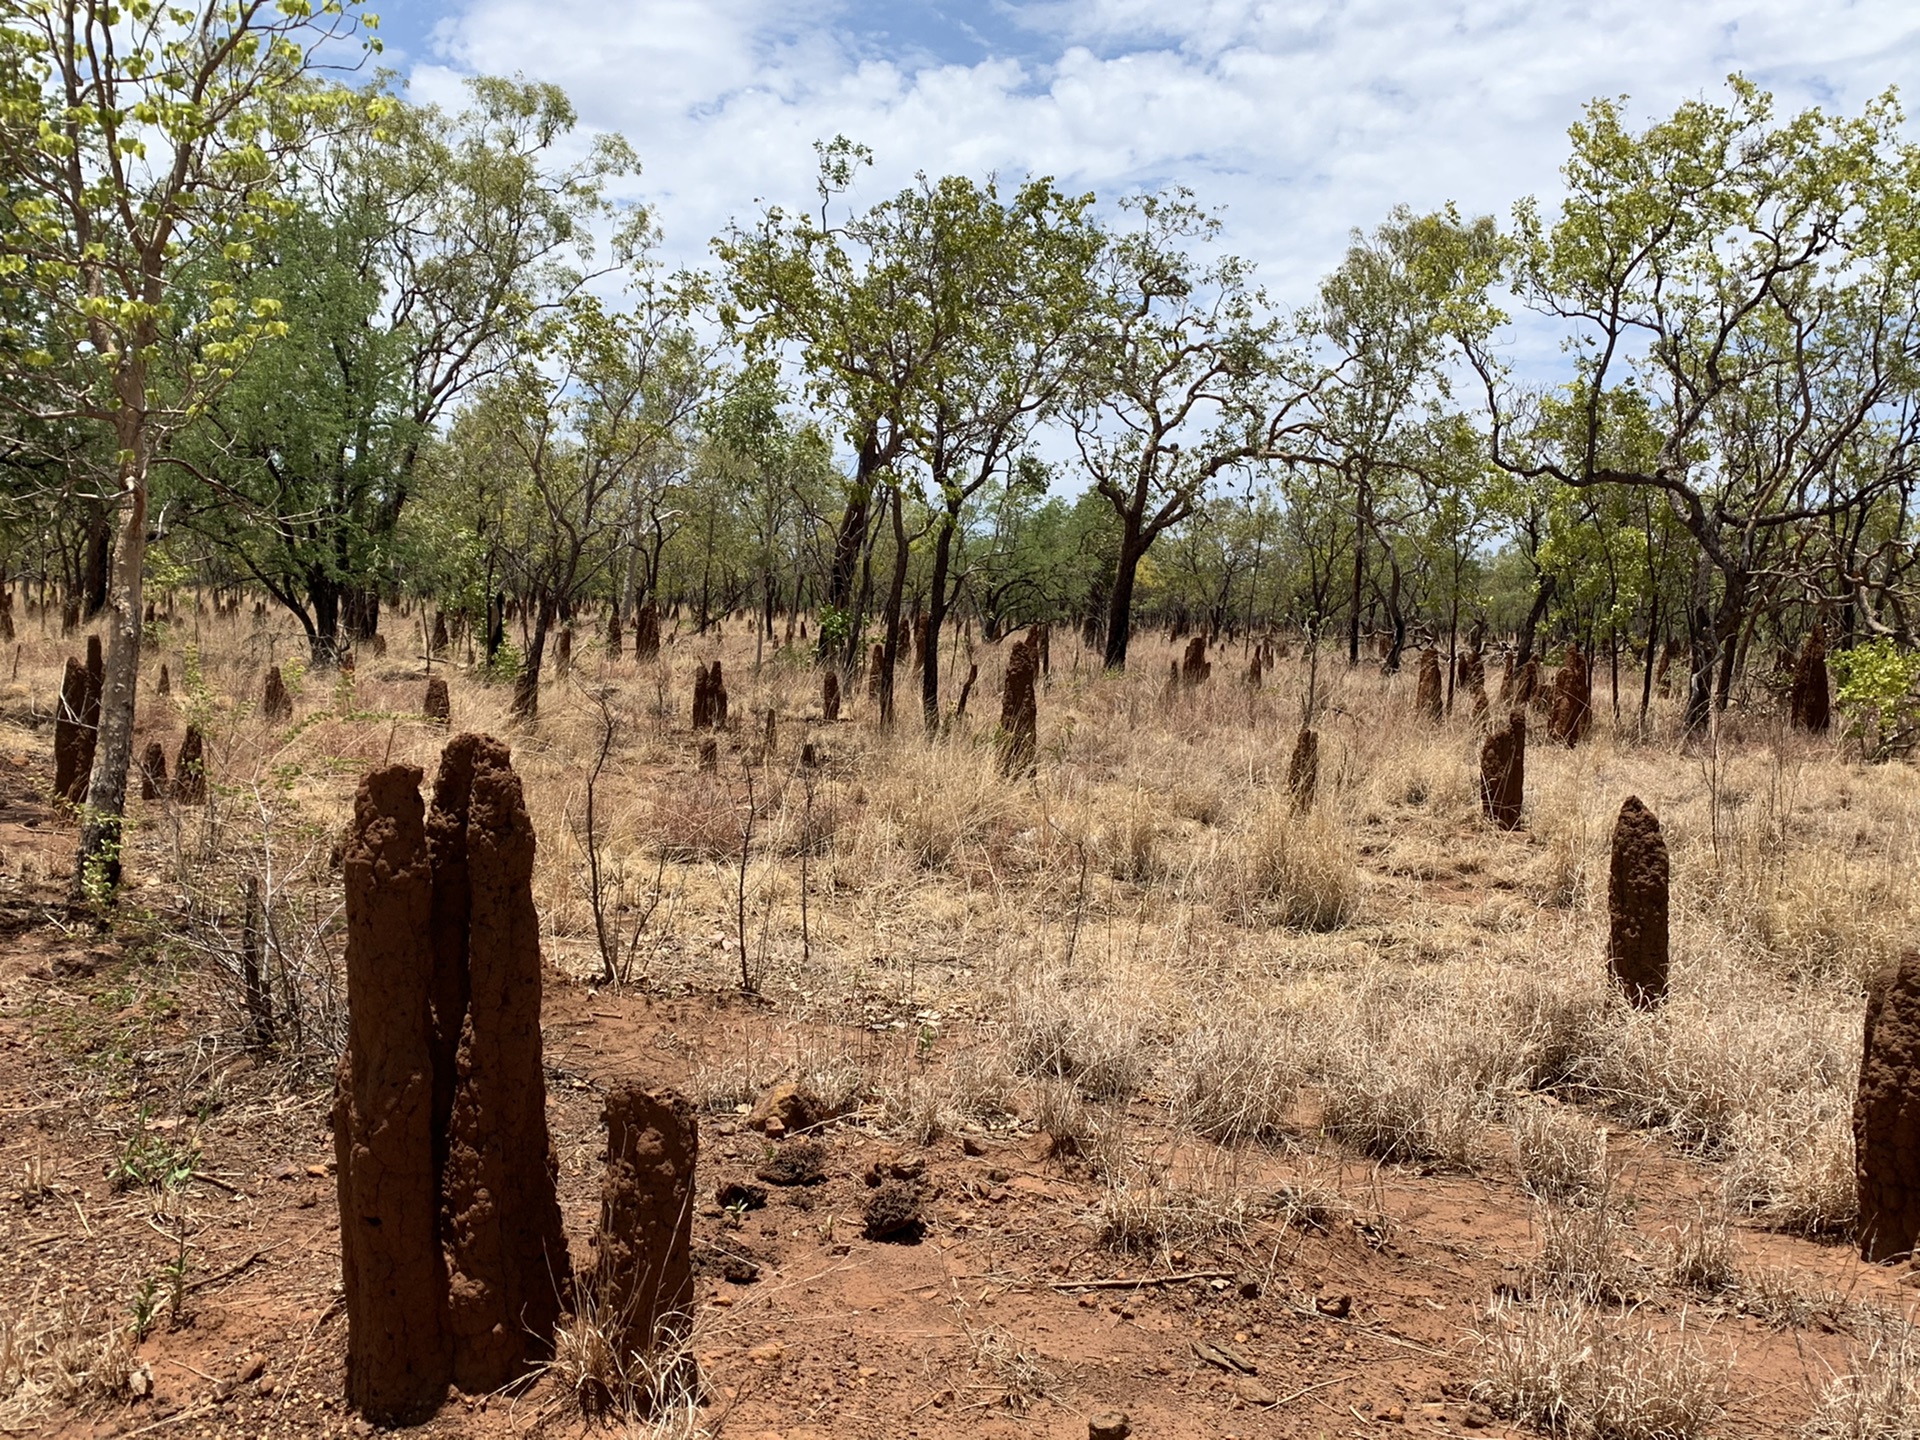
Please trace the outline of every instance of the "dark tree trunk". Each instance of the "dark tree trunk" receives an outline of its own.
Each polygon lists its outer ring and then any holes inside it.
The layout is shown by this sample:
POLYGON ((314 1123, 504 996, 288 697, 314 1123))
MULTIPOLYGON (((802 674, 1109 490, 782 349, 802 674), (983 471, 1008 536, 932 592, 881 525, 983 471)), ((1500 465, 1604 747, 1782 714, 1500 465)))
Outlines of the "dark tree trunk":
POLYGON ((947 610, 947 581, 951 560, 951 542, 958 523, 958 509, 950 504, 941 522, 936 538, 932 569, 928 618, 927 663, 923 666, 921 687, 924 716, 929 735, 937 730, 939 722, 939 648, 947 610))
POLYGON ((1108 615, 1104 662, 1106 669, 1125 670, 1131 629, 1132 605, 1138 566, 1146 547, 1136 521, 1128 520, 1125 524, 1116 558, 1112 585, 1108 600, 1108 615))

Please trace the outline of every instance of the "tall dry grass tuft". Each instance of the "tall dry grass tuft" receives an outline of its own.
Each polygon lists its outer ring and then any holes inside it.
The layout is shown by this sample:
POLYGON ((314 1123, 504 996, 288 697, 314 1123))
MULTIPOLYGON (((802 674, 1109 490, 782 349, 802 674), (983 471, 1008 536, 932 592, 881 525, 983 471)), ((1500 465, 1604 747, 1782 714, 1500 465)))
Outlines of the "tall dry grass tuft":
POLYGON ((1489 1328, 1475 1337, 1480 1346, 1482 1374, 1475 1393, 1500 1415, 1573 1440, 1690 1440, 1706 1434, 1723 1409, 1728 1363, 1710 1359, 1681 1323, 1669 1333, 1576 1299, 1537 1306, 1496 1305, 1489 1315, 1489 1328))
POLYGON ((1276 924, 1299 930, 1325 932, 1351 924, 1361 907, 1363 890, 1351 837, 1325 806, 1301 816, 1277 798, 1268 796, 1240 836, 1226 874, 1227 897, 1246 921, 1276 924))
POLYGON ((1829 1376, 1816 1394, 1812 1416, 1802 1432, 1806 1440, 1913 1440, 1920 1435, 1920 1339, 1911 1323, 1884 1316, 1869 1323, 1864 1343, 1849 1350, 1847 1370, 1829 1376))

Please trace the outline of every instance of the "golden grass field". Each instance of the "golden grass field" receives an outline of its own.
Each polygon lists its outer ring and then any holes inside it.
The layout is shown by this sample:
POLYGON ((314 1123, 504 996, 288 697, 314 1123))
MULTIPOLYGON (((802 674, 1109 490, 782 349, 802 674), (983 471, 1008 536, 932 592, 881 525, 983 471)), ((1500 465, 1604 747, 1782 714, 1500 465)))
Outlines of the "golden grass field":
MULTIPOLYGON (((1683 745, 1670 699, 1637 731, 1638 670, 1616 723, 1604 667, 1596 667, 1593 734, 1570 750, 1530 728, 1524 827, 1505 834, 1480 818, 1476 729, 1464 700, 1440 723, 1414 718, 1414 674, 1319 657, 1320 792, 1308 812, 1292 807, 1285 772, 1309 683, 1299 644, 1253 689, 1240 645, 1219 646, 1204 687, 1168 692, 1169 640, 1144 634, 1123 676, 1056 631, 1032 775, 1003 775, 994 736, 1006 647, 946 636, 944 698, 979 664, 968 716, 932 739, 919 726, 918 679, 902 668, 899 724, 881 729, 863 687, 827 725, 809 656, 764 646, 740 618, 704 638, 681 629, 646 666, 580 636, 570 675, 550 677, 534 727, 509 722, 510 690, 448 663, 454 726, 508 736, 540 840, 535 884, 550 965, 549 1067, 656 1073, 687 1089, 717 1126, 779 1079, 800 1079, 852 1112, 841 1145, 923 1148, 943 1178, 929 1246, 996 1244, 999 1318, 957 1278, 929 1305, 957 1373, 980 1377, 991 1402, 969 1419, 880 1367, 806 1423, 751 1345, 803 1330, 823 1302, 765 1283, 703 1310, 695 1345, 722 1395, 733 1369, 766 1382, 651 1426, 717 1434, 1086 1434, 1083 1413, 1117 1396, 1142 1434, 1338 1435, 1467 1422, 1599 1437, 1810 1435, 1867 1439, 1920 1433, 1919 1369, 1900 1272, 1854 1261, 1851 1128, 1865 980, 1913 935, 1920 782, 1907 764, 1861 765, 1844 739, 1790 733, 1758 686, 1708 736, 1683 745), (1609 991, 1605 961, 1609 832, 1630 793, 1656 812, 1672 854, 1673 991, 1664 1008, 1636 1012, 1609 991), (1261 1280, 1267 1314, 1217 1321, 1150 1290, 1133 1312, 1071 1304, 1044 1320, 1063 1278, 1179 1274, 1202 1260, 1261 1280), (1142 1349, 1192 1373, 1094 1383, 1122 1335, 1162 1323, 1169 1336, 1208 1324, 1272 1349, 1260 1401, 1159 1339, 1142 1349), (1381 1358, 1296 1398, 1290 1375, 1320 1373, 1279 1337, 1335 1328, 1313 1290, 1350 1271, 1356 1323, 1386 1294, 1422 1324, 1365 1321, 1334 1362, 1372 1334, 1381 1358), (996 1227, 963 1171, 962 1139, 1059 1199, 996 1227), (710 772, 687 725, 693 665, 723 659, 731 713, 710 772), (619 981, 606 984, 590 861, 619 981)), ((359 775, 390 759, 433 768, 446 731, 423 720, 419 616, 389 616, 386 656, 364 654, 351 681, 290 671, 295 718, 271 725, 257 713, 267 665, 305 652, 276 616, 194 614, 187 596, 143 665, 140 733, 175 749, 189 714, 206 730, 211 800, 191 808, 135 800, 117 957, 82 977, 55 960, 97 940, 50 924, 74 829, 44 808, 58 667, 77 646, 28 617, 0 701, 0 749, 16 796, 0 830, 0 889, 24 942, 0 1014, 17 1072, 5 1150, 16 1255, 0 1307, 0 1408, 12 1429, 114 1434, 161 1418, 126 1386, 143 1363, 182 1428, 254 1425, 224 1400, 196 1419, 196 1381, 160 1382, 174 1352, 220 1384, 224 1322, 179 1323, 257 1275, 203 1288, 125 1341, 127 1298, 233 1199, 186 1179, 113 1188, 98 1172, 168 1113, 194 1134, 198 1169, 216 1174, 225 1123, 271 1147, 264 1107, 321 1124, 341 1018, 337 845, 359 775), (235 899, 247 874, 263 885, 283 1017, 275 1053, 243 1058, 235 899), (112 1194, 161 1241, 85 1262, 86 1193, 112 1194)), ((260 1427, 332 1434, 325 1361, 338 1321, 309 1334, 311 1404, 280 1401, 260 1427)), ((596 1162, 594 1112, 555 1119, 565 1185, 584 1208, 596 1162)), ((316 1241, 292 1286, 322 1319, 329 1252, 316 1241)), ((291 1214, 268 1187, 236 1178, 269 1232, 291 1214)), ((905 1261, 876 1245, 871 1287, 905 1261)), ((488 1424, 470 1405, 445 1434, 488 1424)), ((580 1424, 559 1404, 539 1424, 580 1424)))

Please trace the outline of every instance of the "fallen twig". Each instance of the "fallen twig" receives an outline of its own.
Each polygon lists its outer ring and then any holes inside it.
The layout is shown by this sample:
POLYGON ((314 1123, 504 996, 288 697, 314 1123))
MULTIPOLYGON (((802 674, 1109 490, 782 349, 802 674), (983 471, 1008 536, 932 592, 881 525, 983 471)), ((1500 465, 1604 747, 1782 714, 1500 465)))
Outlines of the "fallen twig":
POLYGON ((1232 1279, 1235 1271, 1191 1271, 1166 1275, 1121 1279, 1091 1279, 1058 1281, 1051 1284, 1051 1288, 1057 1291, 1104 1289, 1129 1289, 1199 1280, 1232 1279))

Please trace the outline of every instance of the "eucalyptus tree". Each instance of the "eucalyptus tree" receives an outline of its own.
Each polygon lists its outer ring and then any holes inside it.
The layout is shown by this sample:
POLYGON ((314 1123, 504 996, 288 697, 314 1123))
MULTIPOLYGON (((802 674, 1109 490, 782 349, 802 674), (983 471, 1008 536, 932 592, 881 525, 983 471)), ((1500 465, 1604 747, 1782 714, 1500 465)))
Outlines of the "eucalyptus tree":
MULTIPOLYGON (((1038 423, 1053 416, 1065 396, 1086 334, 1083 321, 1092 304, 1091 281, 1104 238, 1091 217, 1092 196, 1063 196, 1045 179, 1029 180, 1003 202, 997 183, 948 177, 906 192, 894 202, 909 252, 917 254, 921 283, 920 311, 934 357, 929 383, 916 394, 909 434, 928 481, 934 543, 927 592, 928 663, 922 667, 922 713, 930 732, 940 723, 938 644, 953 597, 954 546, 966 507, 995 477, 1008 472, 1038 423)), ((898 645, 897 600, 890 616, 891 645, 898 645)))
POLYGON ((604 580, 610 589, 631 485, 680 415, 660 402, 663 389, 674 390, 688 355, 697 351, 686 320, 686 296, 670 284, 649 289, 634 309, 617 313, 587 293, 576 293, 536 329, 524 333, 517 355, 478 392, 455 426, 452 463, 474 505, 495 541, 494 558, 528 616, 528 640, 516 680, 512 712, 526 721, 536 717, 546 643, 558 621, 604 580), (662 369, 676 372, 664 386, 662 369))
MULTIPOLYGON (((1792 539, 1909 485, 1920 424, 1914 360, 1920 347, 1920 243, 1916 243, 1915 150, 1900 139, 1900 117, 1890 97, 1874 101, 1856 118, 1813 110, 1776 121, 1769 96, 1736 76, 1727 104, 1691 101, 1636 134, 1617 102, 1595 101, 1572 131, 1564 201, 1550 223, 1529 201, 1516 208, 1514 287, 1529 306, 1564 326, 1570 360, 1557 388, 1574 406, 1575 424, 1537 429, 1535 397, 1509 383, 1485 342, 1468 344, 1487 391, 1495 464, 1572 487, 1618 486, 1653 491, 1673 510, 1697 552, 1684 610, 1692 649, 1687 721, 1696 726, 1728 698, 1737 640, 1767 566, 1784 563, 1818 595, 1831 578, 1833 558, 1792 539), (1658 440, 1650 456, 1626 463, 1610 433, 1625 391, 1644 395, 1658 440)), ((1835 600, 1851 605, 1854 593, 1844 573, 1835 600)))
POLYGON ((313 82, 323 49, 345 61, 360 50, 349 0, 269 4, 267 0, 205 0, 187 5, 103 0, 16 0, 0 33, 0 168, 20 191, 0 225, 0 279, 31 294, 43 331, 18 350, 20 362, 47 377, 52 393, 35 405, 36 421, 83 420, 112 431, 114 544, 108 592, 108 637, 101 718, 74 873, 75 899, 109 896, 119 879, 121 826, 133 739, 153 461, 167 440, 239 372, 258 345, 285 334, 286 324, 270 296, 245 300, 228 281, 189 296, 180 282, 218 256, 243 264, 273 228, 286 161, 346 105, 339 93, 313 82))
POLYGON ((856 461, 847 481, 822 606, 821 653, 848 668, 857 650, 854 586, 871 524, 876 490, 908 444, 905 416, 913 390, 925 383, 930 359, 904 321, 912 279, 899 256, 888 251, 885 220, 869 213, 833 221, 832 208, 872 159, 869 149, 840 137, 817 145, 819 218, 770 206, 751 229, 736 225, 714 243, 724 271, 719 315, 725 330, 743 340, 751 359, 794 348, 809 399, 833 416, 856 461))
POLYGON ((1348 594, 1348 658, 1358 664, 1364 592, 1373 548, 1377 545, 1391 575, 1387 599, 1395 637, 1388 664, 1396 664, 1404 637, 1398 533, 1431 508, 1433 468, 1452 465, 1452 446, 1435 441, 1451 403, 1451 370, 1459 337, 1485 334, 1499 318, 1485 297, 1498 272, 1503 246, 1491 219, 1464 221, 1452 210, 1418 216, 1402 206, 1370 234, 1356 233, 1342 263, 1327 276, 1301 321, 1316 345, 1325 373, 1307 440, 1287 457, 1296 464, 1333 471, 1347 492, 1352 514, 1352 547, 1348 594))
POLYGON ((395 579, 394 539, 423 444, 462 395, 515 364, 521 335, 565 303, 591 276, 593 224, 617 222, 614 260, 624 263, 645 239, 643 217, 616 214, 604 196, 607 182, 634 169, 632 153, 618 136, 601 136, 571 155, 575 112, 564 93, 551 85, 482 77, 469 82, 470 106, 456 115, 406 103, 380 85, 359 97, 349 126, 302 150, 287 179, 283 220, 232 284, 280 304, 291 334, 229 389, 168 457, 182 473, 174 517, 209 540, 301 622, 316 664, 332 663, 344 628, 363 639, 377 628, 379 583, 395 579))
POLYGON ((1066 417, 1082 465, 1119 525, 1118 541, 1108 593, 1104 660, 1109 668, 1125 667, 1140 563, 1156 539, 1195 512, 1214 480, 1231 469, 1274 458, 1297 442, 1298 413, 1317 385, 1292 349, 1283 322, 1271 314, 1246 262, 1231 256, 1203 262, 1195 252, 1218 237, 1219 222, 1180 191, 1131 198, 1123 204, 1131 222, 1110 235, 1096 266, 1094 295, 1066 417))

